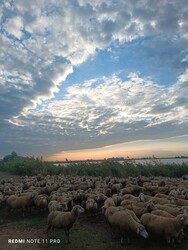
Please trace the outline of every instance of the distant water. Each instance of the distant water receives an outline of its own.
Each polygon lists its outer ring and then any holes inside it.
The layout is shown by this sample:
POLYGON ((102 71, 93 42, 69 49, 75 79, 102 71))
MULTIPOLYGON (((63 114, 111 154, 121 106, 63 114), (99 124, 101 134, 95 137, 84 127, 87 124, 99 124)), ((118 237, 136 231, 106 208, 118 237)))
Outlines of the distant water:
POLYGON ((166 164, 166 163, 171 164, 175 163, 177 164, 181 164, 185 162, 186 163, 188 163, 188 158, 169 158, 161 159, 157 158, 159 159, 138 159, 134 161, 137 163, 142 163, 142 164, 154 161, 158 161, 163 163, 166 164))
POLYGON ((141 164, 152 162, 160 162, 165 164, 169 163, 167 164, 171 164, 176 163, 177 164, 188 163, 188 158, 168 158, 170 159, 166 158, 164 159, 156 158, 158 159, 141 159, 131 160, 129 161, 133 161, 137 163, 143 163, 141 164))
MULTIPOLYGON (((188 165, 188 158, 168 158, 162 159, 159 158, 155 159, 125 159, 126 162, 127 161, 134 162, 143 164, 143 165, 147 163, 158 162, 160 162, 166 164, 166 163, 171 164, 175 163, 178 164, 187 163, 188 165)), ((71 163, 82 163, 80 162, 57 162, 59 163, 55 162, 57 163, 52 163, 56 166, 60 165, 65 166, 67 166, 71 163)), ((97 160, 99 161, 85 161, 88 163, 100 163, 101 161, 97 160)), ((124 161, 118 161, 119 163, 123 163, 124 161)))

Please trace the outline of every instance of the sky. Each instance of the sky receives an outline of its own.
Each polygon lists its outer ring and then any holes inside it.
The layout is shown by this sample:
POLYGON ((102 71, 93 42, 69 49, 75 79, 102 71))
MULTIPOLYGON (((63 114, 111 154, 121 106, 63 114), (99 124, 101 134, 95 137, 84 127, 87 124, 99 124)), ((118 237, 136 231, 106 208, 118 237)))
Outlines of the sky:
POLYGON ((85 159, 96 159, 120 156, 125 157, 139 157, 188 155, 188 15, 188 7, 187 0, 92 0, 34 0, 30 1, 20 0, 0 0, 0 158, 14 151, 23 156, 42 156, 46 160, 85 159))

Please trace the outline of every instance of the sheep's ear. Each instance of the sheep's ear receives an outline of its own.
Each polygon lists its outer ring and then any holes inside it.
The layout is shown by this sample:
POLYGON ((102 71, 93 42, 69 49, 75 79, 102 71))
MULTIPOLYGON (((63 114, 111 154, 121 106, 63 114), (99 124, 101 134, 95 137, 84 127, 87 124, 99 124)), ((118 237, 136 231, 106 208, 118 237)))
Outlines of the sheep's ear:
POLYGON ((140 233, 140 229, 138 227, 136 230, 137 235, 138 234, 140 233))

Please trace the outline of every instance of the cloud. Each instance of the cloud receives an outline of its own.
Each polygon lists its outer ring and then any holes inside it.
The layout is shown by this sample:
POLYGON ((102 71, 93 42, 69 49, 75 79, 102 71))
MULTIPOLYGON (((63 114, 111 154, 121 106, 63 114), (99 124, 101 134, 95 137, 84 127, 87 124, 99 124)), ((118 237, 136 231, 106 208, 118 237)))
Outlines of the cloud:
POLYGON ((22 20, 20 16, 15 16, 15 17, 8 19, 4 25, 4 29, 10 34, 14 36, 19 39, 21 39, 22 35, 23 24, 22 20))
POLYGON ((14 136, 16 136, 17 145, 25 144, 25 148, 30 147, 32 143, 37 146, 32 150, 35 154, 42 150, 42 153, 62 150, 71 150, 79 148, 93 148, 116 143, 127 142, 134 140, 156 139, 184 135, 188 128, 188 114, 187 110, 188 102, 186 98, 182 99, 182 92, 187 93, 188 78, 186 73, 181 76, 175 84, 171 86, 161 86, 147 79, 141 78, 138 74, 134 73, 130 74, 128 81, 123 81, 119 76, 114 74, 110 77, 105 77, 94 79, 87 81, 83 84, 76 84, 68 88, 64 100, 56 100, 48 102, 44 105, 34 111, 29 111, 29 116, 22 116, 12 121, 13 123, 9 128, 16 126, 8 136, 8 142, 14 136))
POLYGON ((186 20, 187 6, 184 1, 158 1, 155 3, 152 1, 144 1, 141 5, 139 1, 118 1, 96 1, 91 3, 90 1, 33 1, 27 4, 24 0, 19 0, 15 2, 5 1, 1 8, 2 17, 1 28, 2 32, 1 39, 1 46, 2 50, 1 57, 4 73, 0 74, 4 82, 8 79, 8 84, 12 84, 17 87, 11 92, 20 103, 20 107, 16 110, 13 108, 8 116, 13 114, 18 115, 24 109, 38 104, 45 99, 50 99, 54 93, 58 91, 58 85, 73 71, 73 67, 85 62, 96 50, 105 48, 114 41, 119 40, 120 42, 132 40, 140 36, 151 34, 151 30, 156 33, 164 33, 173 36, 178 35, 181 37, 186 37, 187 31, 186 20), (19 91, 20 82, 19 84, 17 77, 27 74, 30 77, 20 80, 28 86, 29 81, 30 96, 27 91, 19 91), (21 98, 20 95, 25 96, 25 98, 21 98))

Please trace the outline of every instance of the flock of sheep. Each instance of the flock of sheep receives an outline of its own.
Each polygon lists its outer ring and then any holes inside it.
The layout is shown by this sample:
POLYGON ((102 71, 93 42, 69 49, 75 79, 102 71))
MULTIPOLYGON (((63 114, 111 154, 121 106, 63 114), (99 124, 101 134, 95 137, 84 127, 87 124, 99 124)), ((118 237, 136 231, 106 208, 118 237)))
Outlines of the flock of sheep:
POLYGON ((46 232, 52 228, 59 228, 64 229, 66 238, 66 243, 69 243, 69 231, 78 217, 79 214, 85 212, 90 217, 95 217, 101 212, 113 232, 117 232, 121 237, 121 243, 124 244, 126 236, 129 243, 132 234, 147 238, 151 235, 165 237, 168 244, 174 245, 187 236, 188 220, 188 177, 176 178, 152 177, 145 177, 141 176, 133 178, 97 177, 63 176, 65 175, 46 176, 38 175, 33 177, 24 176, 20 182, 15 182, 12 178, 7 181, 3 179, 0 180, 0 208, 6 207, 8 214, 13 209, 20 209, 24 218, 29 211, 31 214, 34 208, 40 213, 48 213, 47 222, 47 228, 46 232))

